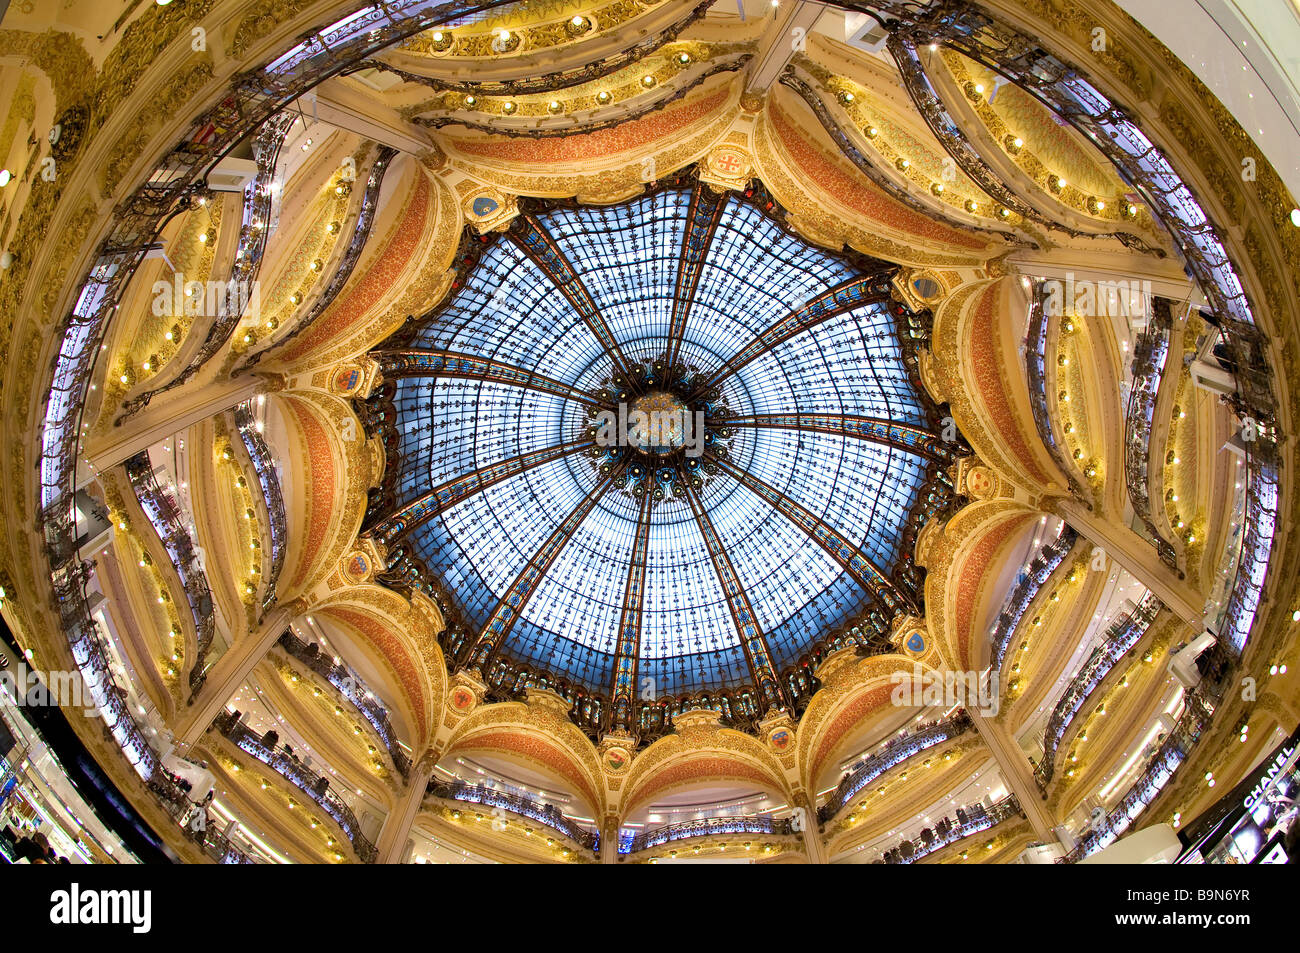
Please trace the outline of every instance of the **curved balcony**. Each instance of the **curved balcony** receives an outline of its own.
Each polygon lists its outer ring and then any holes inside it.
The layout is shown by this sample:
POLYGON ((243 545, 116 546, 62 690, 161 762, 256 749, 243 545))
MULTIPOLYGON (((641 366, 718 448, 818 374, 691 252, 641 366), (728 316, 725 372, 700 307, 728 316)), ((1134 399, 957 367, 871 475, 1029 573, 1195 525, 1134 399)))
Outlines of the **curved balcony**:
POLYGON ((1247 455, 1245 518, 1236 575, 1219 632, 1220 643, 1228 647, 1233 654, 1240 656, 1249 637, 1263 594, 1276 522, 1279 494, 1278 471, 1275 465, 1262 454, 1252 452, 1247 455))
POLYGON ((972 723, 968 713, 962 710, 948 720, 914 731, 905 736, 891 740, 882 750, 871 755, 846 775, 817 812, 819 823, 827 823, 857 794, 885 772, 920 752, 957 737, 971 729, 972 723))
POLYGON ((157 533, 180 579, 193 619, 197 643, 197 652, 190 671, 189 682, 192 693, 197 693, 206 678, 205 663, 215 635, 215 617, 211 591, 204 572, 198 562, 194 544, 182 521, 180 505, 173 494, 166 490, 157 482, 146 450, 125 461, 125 469, 139 504, 157 533))
POLYGON ((1074 474, 1073 465, 1056 439, 1047 400, 1046 354, 1049 323, 1044 301, 1046 295, 1045 282, 1034 282, 1030 297, 1030 306, 1024 350, 1031 410, 1040 439, 1048 450, 1060 473, 1064 475, 1071 493, 1091 507, 1092 494, 1080 485, 1074 474))
POLYGON ((629 831, 620 833, 618 853, 629 854, 649 849, 674 841, 700 837, 729 834, 789 835, 797 833, 792 818, 775 818, 763 815, 748 817, 712 817, 680 822, 635 834, 629 831))
MULTIPOLYGON (((281 147, 291 126, 298 117, 296 112, 286 111, 274 116, 263 125, 252 142, 252 151, 258 172, 246 188, 241 226, 235 259, 228 282, 230 287, 251 288, 257 279, 270 228, 272 197, 272 182, 281 147)), ((154 397, 184 384, 223 347, 243 316, 243 306, 246 296, 230 295, 222 304, 198 351, 180 374, 162 386, 143 393, 125 403, 123 419, 143 410, 154 397)))
POLYGON ((411 760, 401 748, 387 712, 366 688, 359 676, 348 667, 320 653, 316 643, 309 644, 298 638, 287 629, 276 643, 287 653, 334 686, 368 721, 382 740, 398 772, 405 778, 409 776, 411 760))
POLYGON ((1000 671, 1012 638, 1029 606, 1050 577, 1063 562, 1074 547, 1079 537, 1077 532, 1066 523, 1057 539, 1043 548, 1030 564, 1025 575, 1010 592, 996 621, 991 636, 991 671, 1000 671))
POLYGON ((1149 463, 1151 451, 1151 436, 1157 397, 1169 350, 1172 318, 1169 302, 1161 298, 1152 298, 1153 315, 1148 329, 1138 336, 1134 346, 1132 387, 1125 420, 1125 475, 1128 492, 1135 513, 1144 525, 1161 560, 1172 569, 1179 571, 1175 547, 1159 533, 1151 515, 1149 463))
POLYGON ((1043 790, 1054 775, 1056 753, 1066 730, 1093 691, 1099 686, 1122 656, 1140 641, 1164 604, 1149 591, 1140 604, 1122 618, 1112 623, 1107 631, 1105 641, 1092 652, 1068 686, 1054 709, 1045 728, 1042 758, 1035 770, 1035 778, 1043 790))
POLYGON ((330 786, 327 778, 317 774, 292 755, 278 751, 266 744, 263 736, 259 736, 240 721, 238 712, 224 712, 212 724, 229 741, 279 774, 302 791, 304 795, 320 806, 340 827, 351 842, 355 852, 363 864, 375 863, 379 851, 362 832, 360 824, 353 811, 330 786))
POLYGON ((902 842, 882 855, 875 863, 894 864, 911 864, 956 842, 992 827, 1021 812, 1019 803, 1014 795, 1009 795, 986 809, 981 802, 957 812, 956 821, 946 816, 930 828, 923 829, 919 837, 902 842))
MULTIPOLYGON (((348 281, 368 241, 377 210, 379 196, 385 174, 392 161, 398 154, 398 150, 388 146, 381 146, 369 173, 351 239, 326 287, 302 319, 284 336, 273 340, 273 346, 278 347, 297 336, 314 323, 336 298, 348 281)), ((241 370, 257 364, 268 350, 264 349, 253 353, 242 363, 241 370)))
POLYGON ((438 780, 431 780, 426 791, 427 795, 467 803, 479 804, 491 808, 498 808, 535 821, 554 830, 578 844, 582 848, 595 852, 599 846, 599 834, 582 829, 567 818, 553 805, 543 804, 521 795, 496 790, 480 785, 472 785, 458 779, 448 783, 438 780))
POLYGON ((206 824, 196 832, 189 824, 196 805, 165 771, 160 768, 148 779, 147 786, 156 796, 164 809, 176 824, 186 830, 187 834, 211 860, 223 864, 251 864, 255 862, 240 850, 223 834, 206 824))
POLYGON ((274 605, 276 584, 284 563, 287 534, 286 513, 278 474, 274 466, 269 448, 255 424, 250 403, 246 402, 236 406, 234 413, 236 428, 248 453, 261 488, 269 519, 271 536, 271 564, 270 571, 265 580, 264 610, 274 605))
POLYGON ((1057 858, 1056 863, 1073 864, 1116 840, 1156 797, 1186 757, 1213 715, 1213 705, 1209 697, 1200 693, 1199 689, 1187 696, 1183 714, 1122 800, 1064 856, 1057 858))

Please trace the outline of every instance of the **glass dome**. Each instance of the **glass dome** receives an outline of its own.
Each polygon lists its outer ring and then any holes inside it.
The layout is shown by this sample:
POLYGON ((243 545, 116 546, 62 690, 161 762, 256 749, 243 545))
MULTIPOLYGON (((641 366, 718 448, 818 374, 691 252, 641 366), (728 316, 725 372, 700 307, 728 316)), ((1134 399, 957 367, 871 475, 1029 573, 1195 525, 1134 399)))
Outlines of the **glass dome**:
POLYGON ((455 290, 445 305, 409 324, 374 352, 386 386, 371 400, 391 450, 385 488, 367 517, 367 531, 386 545, 408 584, 430 587, 453 608, 463 629, 457 661, 487 671, 499 658, 601 698, 624 724, 639 701, 754 686, 757 711, 791 703, 788 672, 820 641, 870 615, 880 636, 895 614, 920 608, 920 574, 910 560, 917 522, 944 503, 951 450, 933 433, 938 414, 914 382, 903 340, 923 336, 924 322, 890 296, 894 266, 817 249, 787 229, 765 192, 723 194, 683 178, 616 208, 528 202, 506 235, 468 238, 455 290))

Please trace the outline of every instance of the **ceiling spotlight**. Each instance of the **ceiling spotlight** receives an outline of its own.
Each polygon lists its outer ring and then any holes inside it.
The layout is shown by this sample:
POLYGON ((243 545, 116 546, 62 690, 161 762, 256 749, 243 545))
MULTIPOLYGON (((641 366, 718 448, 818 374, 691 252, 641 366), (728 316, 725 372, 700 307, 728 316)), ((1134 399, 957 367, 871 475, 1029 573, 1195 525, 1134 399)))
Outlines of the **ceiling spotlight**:
POLYGON ((864 133, 868 139, 875 139, 879 133, 877 128, 873 126, 869 126, 864 129, 864 133))
POLYGON ((513 114, 517 108, 517 104, 512 101, 506 101, 502 106, 503 112, 507 114, 513 114))
POLYGON ((972 199, 968 199, 965 203, 965 208, 968 213, 976 213, 979 207, 978 203, 972 199))
POLYGON ((896 167, 901 171, 906 171, 910 166, 910 161, 901 157, 896 160, 896 167))
POLYGON ((466 106, 472 107, 476 105, 477 101, 476 97, 471 94, 465 97, 464 101, 466 106))
POLYGON ((597 102, 603 105, 609 103, 611 99, 611 94, 607 91, 603 90, 597 93, 596 98, 597 102))
POLYGON ((676 56, 677 60, 680 65, 689 65, 691 61, 691 57, 688 52, 682 51, 676 56))
POLYGON ((562 109, 562 103, 553 100, 548 103, 548 109, 552 114, 559 113, 562 109))
POLYGON ((656 83, 655 76, 647 74, 642 78, 641 82, 644 87, 649 88, 653 87, 656 83))

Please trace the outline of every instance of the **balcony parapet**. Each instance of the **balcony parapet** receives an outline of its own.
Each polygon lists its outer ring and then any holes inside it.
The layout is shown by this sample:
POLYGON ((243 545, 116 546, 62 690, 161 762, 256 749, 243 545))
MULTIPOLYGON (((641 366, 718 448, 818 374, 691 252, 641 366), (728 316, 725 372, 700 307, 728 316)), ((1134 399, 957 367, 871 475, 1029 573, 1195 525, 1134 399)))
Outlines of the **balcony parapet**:
POLYGON ((960 736, 972 728, 972 722, 968 714, 963 710, 947 720, 915 731, 889 742, 884 749, 873 754, 846 775, 817 812, 818 821, 823 824, 829 821, 851 800, 868 785, 889 770, 923 751, 960 736))
POLYGON ((479 804, 489 808, 497 808, 535 821, 558 832, 585 849, 594 852, 599 850, 599 837, 597 833, 583 829, 564 816, 557 808, 514 793, 500 791, 480 785, 473 785, 458 779, 450 782, 435 779, 430 781, 427 788, 427 795, 463 803, 479 804))
POLYGON ((992 828, 1010 818, 1022 813, 1017 798, 1012 794, 986 808, 980 803, 957 811, 956 821, 946 816, 930 828, 924 828, 918 838, 903 841, 883 854, 875 863, 894 864, 911 864, 950 845, 973 835, 992 828))
POLYGON ((175 495, 161 486, 154 475, 147 449, 124 462, 126 473, 138 502, 160 539, 179 578, 192 614, 197 643, 197 651, 190 670, 189 683, 192 695, 198 692, 206 679, 208 654, 214 640, 216 628, 212 595, 204 570, 199 564, 195 545, 182 519, 181 507, 175 495))
POLYGON ((1042 758, 1035 770, 1035 779, 1044 791, 1055 773, 1055 758, 1064 734, 1087 700, 1123 656, 1141 640, 1164 605, 1149 591, 1139 605, 1109 626, 1103 643, 1090 654, 1065 690, 1049 718, 1044 734, 1042 758))
POLYGON ((402 750, 386 709, 378 703, 357 674, 350 668, 321 653, 315 643, 307 644, 287 629, 276 643, 288 654, 331 684, 360 712, 382 740, 398 772, 405 778, 409 777, 411 762, 409 756, 402 750))
POLYGON ((241 721, 237 712, 224 712, 213 722, 213 727, 223 736, 243 751, 273 770, 301 791, 335 821, 349 839, 358 858, 365 864, 375 863, 379 851, 362 831, 360 823, 352 810, 330 786, 328 779, 314 772, 294 756, 274 748, 266 743, 266 736, 259 736, 241 721))

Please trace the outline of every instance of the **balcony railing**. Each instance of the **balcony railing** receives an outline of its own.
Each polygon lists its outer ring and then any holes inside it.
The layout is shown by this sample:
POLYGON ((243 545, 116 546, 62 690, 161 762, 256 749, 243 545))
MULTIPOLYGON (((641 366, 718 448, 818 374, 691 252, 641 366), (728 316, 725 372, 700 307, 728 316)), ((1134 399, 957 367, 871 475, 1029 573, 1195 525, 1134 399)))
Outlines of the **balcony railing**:
POLYGON ((1078 540, 1078 534, 1072 527, 1065 525, 1057 539, 1045 546, 1030 564, 1025 575, 1010 592, 996 621, 991 636, 991 671, 1000 671, 1012 638, 1029 606, 1050 577, 1064 561, 1078 540))
POLYGON ((152 775, 147 784, 168 814, 176 824, 186 830, 189 837, 197 843, 207 857, 218 863, 229 864, 251 864, 255 862, 233 844, 224 834, 205 824, 202 829, 195 831, 188 823, 195 806, 184 791, 160 768, 152 775))
POLYGON ((819 823, 827 823, 851 800, 868 785, 887 771, 917 754, 934 746, 957 737, 969 730, 973 726, 969 715, 963 709, 951 718, 939 723, 922 728, 890 741, 882 750, 873 754, 851 770, 817 810, 819 823))
POLYGON ((1105 641, 1092 652, 1071 681, 1050 716, 1044 734, 1043 755, 1035 771, 1035 778, 1043 790, 1054 775, 1056 754, 1065 732, 1092 693, 1098 687, 1120 659, 1142 639, 1164 604, 1152 593, 1148 592, 1139 605, 1109 626, 1106 633, 1105 641))
POLYGON ((378 854, 377 848, 364 834, 354 812, 330 786, 327 778, 317 774, 292 755, 266 746, 262 737, 250 730, 234 712, 225 712, 214 721, 214 727, 236 746, 275 771, 300 790, 336 821, 352 844, 355 852, 362 863, 374 863, 378 854))
POLYGON ((1046 293, 1042 282, 1036 282, 1030 296, 1030 307, 1025 344, 1025 359, 1031 410, 1039 436, 1066 481, 1071 492, 1076 498, 1086 501, 1091 500, 1091 493, 1080 484, 1074 474, 1074 466, 1056 439, 1048 406, 1046 356, 1049 321, 1045 303, 1046 293))
POLYGON ((629 831, 620 833, 619 854, 628 854, 645 850, 678 840, 727 834, 789 835, 797 833, 792 817, 776 818, 766 815, 759 815, 750 817, 713 817, 679 822, 634 834, 629 831))
POLYGON ((1161 560, 1172 569, 1178 571, 1176 548, 1161 535, 1151 515, 1149 463, 1151 452, 1151 438, 1156 402, 1169 350, 1172 319, 1169 301, 1156 297, 1151 302, 1153 316, 1147 329, 1135 340, 1133 362, 1133 378, 1125 424, 1125 475, 1128 492, 1135 513, 1144 525, 1161 560))
MULTIPOLYGON (((381 146, 367 178, 352 236, 327 286, 314 302, 304 317, 285 335, 273 341, 277 347, 296 337, 314 323, 334 301, 349 279, 368 241, 377 211, 379 196, 385 174, 398 151, 390 146, 381 146)), ((252 353, 240 367, 246 368, 259 362, 268 350, 264 349, 252 353)))
POLYGON ((197 651, 190 670, 189 683, 192 694, 198 692, 206 678, 206 660, 215 635, 215 620, 212 596, 204 571, 198 562, 195 547, 182 519, 180 506, 174 495, 159 484, 154 474, 147 449, 126 461, 125 468, 137 500, 159 537, 180 579, 193 619, 197 642, 197 651))
POLYGON ((1019 803, 1014 795, 1009 795, 986 809, 981 802, 957 812, 956 821, 946 816, 932 828, 925 828, 917 838, 902 842, 882 855, 876 863, 893 864, 911 864, 956 842, 992 827, 1011 817, 1021 813, 1019 803))
POLYGON ((1115 841, 1153 801, 1186 757, 1213 715, 1213 700, 1198 689, 1187 696, 1183 712, 1174 728, 1162 743, 1122 800, 1065 855, 1057 859, 1056 863, 1072 864, 1115 841))
POLYGON ((277 642, 287 653, 333 685, 368 721, 384 743, 397 770, 404 778, 409 776, 410 759, 401 748, 387 711, 366 688, 360 677, 347 666, 321 653, 315 643, 309 644, 298 638, 290 631, 286 630, 277 642))
POLYGON ((521 795, 497 790, 480 785, 473 785, 458 779, 447 783, 436 779, 429 782, 426 794, 441 798, 466 803, 480 804, 490 808, 498 808, 533 820, 560 833, 584 848, 593 852, 599 849, 599 837, 597 833, 583 829, 567 818, 553 805, 543 804, 521 795))
POLYGON ((278 474, 274 466, 269 448, 254 421, 250 403, 246 402, 236 406, 234 413, 236 428, 248 453, 261 488, 270 524, 271 546, 271 570, 265 578, 264 610, 272 607, 276 598, 276 585, 283 566, 286 548, 287 528, 285 508, 278 474))
POLYGON ((1228 596, 1228 603, 1219 632, 1220 643, 1226 646, 1233 655, 1240 656, 1249 637, 1263 594, 1276 522, 1279 494, 1278 469, 1266 456, 1249 452, 1246 467, 1246 504, 1240 555, 1233 587, 1228 596))
MULTIPOLYGON (((251 289, 258 276, 271 224, 272 196, 272 181, 282 144, 297 115, 290 111, 271 117, 252 140, 252 153, 258 172, 245 189, 241 228, 234 263, 229 280, 229 287, 251 289)), ((126 403, 123 418, 139 413, 155 396, 181 386, 189 380, 221 349, 243 317, 243 306, 251 293, 243 295, 229 295, 221 304, 219 312, 214 318, 198 351, 181 373, 160 387, 144 392, 126 403)))

